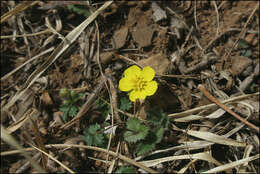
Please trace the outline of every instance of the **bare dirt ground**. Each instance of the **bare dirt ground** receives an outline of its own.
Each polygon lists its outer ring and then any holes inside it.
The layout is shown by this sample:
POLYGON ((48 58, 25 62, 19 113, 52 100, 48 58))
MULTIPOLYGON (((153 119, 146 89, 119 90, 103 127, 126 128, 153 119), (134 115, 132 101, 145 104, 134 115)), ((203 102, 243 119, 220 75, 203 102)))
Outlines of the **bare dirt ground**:
POLYGON ((1 173, 67 172, 85 173, 90 172, 99 173, 103 172, 132 173, 158 172, 163 173, 196 173, 200 172, 219 173, 259 173, 259 55, 259 3, 255 1, 165 1, 129 1, 124 2, 66 1, 33 2, 27 1, 16 2, 12 1, 1 1, 1 155, 1 173), (124 70, 132 65, 137 65, 141 68, 148 66, 152 67, 156 73, 154 80, 158 83, 158 89, 154 95, 146 97, 145 101, 133 103, 129 101, 127 93, 120 91, 118 87, 119 80, 123 77, 124 70), (111 127, 116 127, 115 132, 111 131, 111 127))

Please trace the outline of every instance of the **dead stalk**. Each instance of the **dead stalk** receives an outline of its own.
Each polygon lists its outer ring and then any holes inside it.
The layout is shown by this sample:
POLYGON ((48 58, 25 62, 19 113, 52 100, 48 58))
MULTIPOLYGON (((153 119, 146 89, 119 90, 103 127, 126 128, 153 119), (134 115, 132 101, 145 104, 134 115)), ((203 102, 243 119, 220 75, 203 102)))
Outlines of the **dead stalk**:
POLYGON ((239 120, 250 127, 256 130, 258 131, 256 132, 259 132, 259 128, 254 125, 241 117, 230 109, 223 104, 210 94, 203 85, 199 85, 198 88, 207 98, 213 102, 226 111, 239 120))

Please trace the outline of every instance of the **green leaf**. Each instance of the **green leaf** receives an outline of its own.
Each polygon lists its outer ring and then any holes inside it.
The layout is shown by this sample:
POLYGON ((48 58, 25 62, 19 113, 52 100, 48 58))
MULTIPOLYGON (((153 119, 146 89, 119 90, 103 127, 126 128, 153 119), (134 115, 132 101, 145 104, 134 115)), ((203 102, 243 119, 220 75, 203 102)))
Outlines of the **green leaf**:
POLYGON ((132 102, 126 97, 122 97, 120 100, 120 109, 124 111, 127 111, 132 108, 132 102))
POLYGON ((129 142, 136 142, 145 138, 148 133, 149 129, 149 128, 142 124, 140 120, 136 118, 130 118, 127 122, 127 129, 130 131, 126 131, 124 134, 124 139, 129 142))
POLYGON ((163 127, 158 128, 155 132, 156 138, 156 142, 154 143, 160 143, 163 137, 164 131, 163 127))
POLYGON ((100 132, 104 132, 101 129, 100 125, 98 124, 94 124, 96 125, 91 125, 87 128, 85 129, 83 138, 86 142, 86 144, 91 146, 92 145, 98 146, 102 146, 104 142, 104 137, 102 133, 98 133, 100 132))
POLYGON ((68 114, 69 114, 70 117, 73 117, 77 115, 79 109, 77 109, 79 108, 75 106, 71 106, 68 114))
POLYGON ((161 109, 155 108, 148 110, 147 115, 147 119, 153 126, 157 127, 160 126, 158 127, 163 127, 164 129, 168 129, 169 121, 169 117, 165 114, 163 113, 161 109))
POLYGON ((140 155, 142 155, 151 151, 155 148, 155 143, 145 142, 140 142, 137 146, 137 153, 138 157, 140 155))
POLYGON ((79 14, 80 16, 82 14, 86 17, 90 16, 90 14, 91 14, 89 10, 87 10, 83 7, 74 5, 68 5, 67 7, 68 9, 73 11, 79 14))
POLYGON ((249 46, 248 42, 247 41, 243 39, 239 39, 238 44, 241 48, 248 48, 249 46))
POLYGON ((154 129, 148 133, 148 134, 145 139, 139 142, 136 149, 138 155, 142 155, 154 149, 157 143, 160 143, 163 137, 164 132, 164 128, 163 127, 159 127, 155 129, 154 129))
POLYGON ((133 167, 131 167, 121 166, 115 173, 121 174, 122 173, 135 173, 135 171, 133 167))
POLYGON ((65 105, 64 105, 60 107, 60 111, 63 112, 63 118, 62 116, 63 120, 63 121, 67 121, 67 118, 69 114, 68 115, 69 109, 69 107, 65 105))
POLYGON ((69 111, 69 107, 65 105, 63 105, 59 108, 60 110, 60 111, 64 113, 69 111))
POLYGON ((139 119, 135 118, 129 118, 127 122, 127 129, 134 131, 138 131, 140 129, 141 125, 141 121, 139 119))
POLYGON ((252 51, 249 49, 244 49, 241 51, 241 55, 245 57, 249 57, 252 56, 252 51))

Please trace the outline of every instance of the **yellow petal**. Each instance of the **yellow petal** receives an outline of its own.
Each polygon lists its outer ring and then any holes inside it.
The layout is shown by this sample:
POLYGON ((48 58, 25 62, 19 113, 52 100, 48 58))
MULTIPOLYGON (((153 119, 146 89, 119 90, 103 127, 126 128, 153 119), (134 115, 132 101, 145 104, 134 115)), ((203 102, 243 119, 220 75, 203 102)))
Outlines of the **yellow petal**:
POLYGON ((133 102, 135 102, 138 97, 138 95, 136 91, 131 91, 129 97, 129 99, 133 102))
POLYGON ((147 85, 144 90, 145 94, 145 95, 149 96, 153 95, 156 91, 158 87, 158 85, 156 81, 150 81, 152 82, 148 82, 147 85))
POLYGON ((146 81, 150 81, 154 78, 155 74, 155 73, 154 69, 148 66, 147 66, 143 68, 141 74, 141 75, 144 79, 146 81))
POLYGON ((138 66, 134 65, 130 67, 124 71, 125 78, 126 77, 131 79, 135 78, 134 79, 140 76, 141 72, 141 70, 138 66))
POLYGON ((131 80, 127 78, 123 77, 125 78, 120 79, 119 84, 119 89, 122 91, 131 91, 129 90, 133 89, 133 84, 131 80))
POLYGON ((147 97, 146 96, 144 92, 136 91, 135 92, 134 90, 130 92, 130 94, 129 99, 133 102, 137 101, 135 100, 138 99, 143 100, 147 97))

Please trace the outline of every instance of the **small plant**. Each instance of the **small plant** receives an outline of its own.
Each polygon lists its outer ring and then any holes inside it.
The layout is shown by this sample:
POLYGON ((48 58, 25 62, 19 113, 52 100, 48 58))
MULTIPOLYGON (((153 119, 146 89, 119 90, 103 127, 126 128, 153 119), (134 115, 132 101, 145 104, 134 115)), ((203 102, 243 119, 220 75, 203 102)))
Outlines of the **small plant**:
POLYGON ((128 132, 127 130, 124 134, 124 139, 129 142, 134 142, 134 143, 145 138, 148 133, 149 128, 147 126, 143 125, 139 119, 135 118, 129 118, 127 122, 127 126, 128 132))
POLYGON ((95 125, 91 125, 87 128, 84 130, 84 134, 83 138, 85 141, 87 145, 92 146, 92 145, 95 146, 102 146, 104 143, 104 136, 103 134, 104 130, 100 125, 96 123, 95 125))
POLYGON ((121 97, 120 100, 120 109, 124 111, 128 111, 132 108, 132 104, 130 100, 126 97, 121 97))
POLYGON ((60 108, 60 112, 61 110, 64 114, 63 117, 64 121, 67 121, 68 119, 68 117, 74 117, 78 112, 80 108, 79 105, 79 103, 80 99, 85 95, 82 93, 77 93, 73 90, 70 91, 66 88, 64 88, 60 90, 60 96, 64 99, 63 104, 60 108))
POLYGON ((124 134, 124 140, 130 143, 135 143, 137 155, 142 155, 154 149, 156 145, 156 144, 160 143, 163 137, 164 132, 168 129, 169 120, 168 116, 158 109, 153 109, 148 111, 147 123, 149 123, 146 125, 136 118, 129 118, 126 125, 127 125, 127 130, 124 134))

